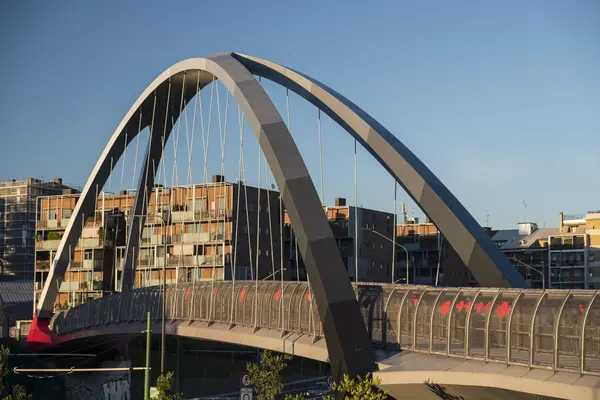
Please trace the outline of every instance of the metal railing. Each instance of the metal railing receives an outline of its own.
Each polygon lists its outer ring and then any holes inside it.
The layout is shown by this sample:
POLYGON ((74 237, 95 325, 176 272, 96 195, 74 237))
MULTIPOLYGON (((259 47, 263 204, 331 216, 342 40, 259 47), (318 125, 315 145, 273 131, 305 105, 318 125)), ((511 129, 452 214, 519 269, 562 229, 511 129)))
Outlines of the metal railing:
MULTIPOLYGON (((600 291, 578 290, 532 290, 477 288, 447 288, 382 284, 380 295, 369 312, 363 312, 365 323, 373 339, 385 345, 398 345, 404 350, 527 367, 594 375, 600 375, 600 291)), ((267 281, 258 282, 250 281, 223 281, 170 284, 166 290, 167 318, 173 320, 203 321, 272 329, 287 332, 296 332, 321 337, 323 333, 315 301, 306 282, 285 282, 282 289, 281 282, 267 281)), ((53 328, 56 333, 60 334, 105 324, 145 320, 147 311, 160 316, 161 299, 159 287, 140 288, 129 294, 116 293, 72 308, 56 317, 53 328)))

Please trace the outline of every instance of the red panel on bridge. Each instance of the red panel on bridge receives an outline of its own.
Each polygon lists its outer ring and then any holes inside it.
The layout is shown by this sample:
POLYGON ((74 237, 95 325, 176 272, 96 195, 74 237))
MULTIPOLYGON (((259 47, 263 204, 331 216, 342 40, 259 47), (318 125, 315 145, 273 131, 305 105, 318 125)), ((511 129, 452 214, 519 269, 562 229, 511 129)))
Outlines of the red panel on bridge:
POLYGON ((54 336, 52 332, 49 327, 49 320, 43 319, 38 319, 37 313, 33 315, 33 319, 27 339, 27 344, 30 349, 35 350, 42 350, 49 347, 53 346, 54 342, 54 336))
POLYGON ((446 302, 440 305, 440 311, 443 316, 445 316, 447 315, 449 311, 451 306, 451 303, 448 299, 446 302))
POLYGON ((191 289, 193 288, 189 287, 186 291, 185 297, 185 301, 188 301, 190 293, 191 293, 191 289))
POLYGON ((497 313, 499 319, 502 319, 509 313, 511 308, 510 304, 506 301, 503 302, 503 303, 499 305, 496 309, 496 313, 497 313))
POLYGON ((281 296, 282 292, 280 288, 274 295, 274 298, 277 300, 279 300, 281 296))

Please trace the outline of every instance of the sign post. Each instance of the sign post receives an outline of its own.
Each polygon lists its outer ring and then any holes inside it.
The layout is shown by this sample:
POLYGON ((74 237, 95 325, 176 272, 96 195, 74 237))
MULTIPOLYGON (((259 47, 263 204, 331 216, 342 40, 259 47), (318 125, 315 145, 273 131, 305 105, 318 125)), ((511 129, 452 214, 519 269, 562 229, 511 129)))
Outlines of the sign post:
POLYGON ((240 400, 252 400, 253 398, 253 388, 251 387, 250 380, 250 376, 248 372, 245 372, 241 374, 240 379, 240 400))

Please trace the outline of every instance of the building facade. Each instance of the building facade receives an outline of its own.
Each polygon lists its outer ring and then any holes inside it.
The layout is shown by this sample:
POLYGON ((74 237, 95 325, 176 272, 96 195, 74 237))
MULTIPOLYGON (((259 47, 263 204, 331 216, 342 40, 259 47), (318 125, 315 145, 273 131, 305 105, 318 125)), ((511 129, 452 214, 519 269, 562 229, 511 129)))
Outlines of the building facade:
POLYGON ((559 218, 559 230, 548 237, 548 243, 549 263, 548 267, 549 281, 549 287, 567 289, 600 289, 600 211, 591 211, 585 214, 577 215, 566 215, 561 212, 559 218))
MULTIPOLYGON (((358 270, 358 282, 392 282, 394 230, 394 217, 392 213, 347 205, 345 198, 336 198, 334 206, 325 206, 324 211, 329 222, 349 277, 354 283, 358 270)), ((294 233, 286 214, 285 246, 284 253, 285 260, 290 269, 288 276, 292 280, 306 280, 306 272, 302 259, 298 255, 294 233)))
MULTIPOLYGON (((236 279, 280 279, 282 238, 279 193, 242 184, 225 182, 222 176, 213 176, 213 183, 169 188, 156 187, 149 196, 146 220, 141 233, 134 287, 151 286, 166 283, 230 279, 235 275, 236 279)), ((56 300, 56 308, 66 308, 120 289, 126 240, 131 220, 140 216, 130 215, 135 196, 135 192, 122 192, 118 194, 99 193, 94 214, 87 216, 80 240, 73 254, 56 300)), ((40 198, 37 225, 35 289, 37 295, 41 292, 61 239, 79 195, 61 195, 40 198)))
POLYGON ((51 181, 44 181, 33 177, 21 180, 12 179, 8 181, 0 182, 0 280, 33 280, 34 274, 35 241, 36 205, 36 197, 41 196, 54 195, 77 191, 76 189, 63 185, 62 179, 58 178, 51 181))

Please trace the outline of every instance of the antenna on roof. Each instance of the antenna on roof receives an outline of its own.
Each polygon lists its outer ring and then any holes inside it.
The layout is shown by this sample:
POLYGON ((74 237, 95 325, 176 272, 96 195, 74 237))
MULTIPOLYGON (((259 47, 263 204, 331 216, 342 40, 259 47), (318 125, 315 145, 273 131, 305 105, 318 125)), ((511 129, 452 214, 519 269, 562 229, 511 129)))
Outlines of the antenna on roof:
POLYGON ((525 216, 525 217, 523 222, 527 222, 527 204, 526 200, 523 200, 522 202, 524 206, 525 216))

